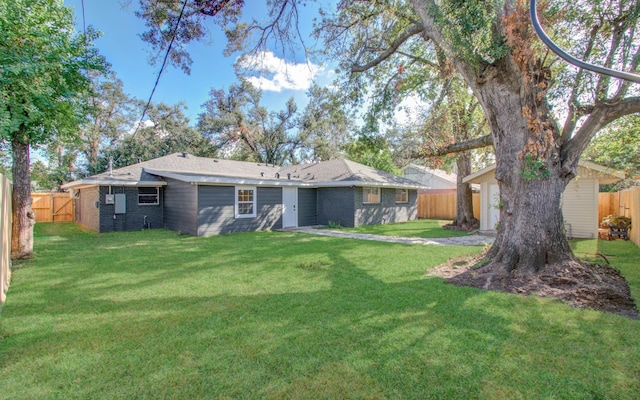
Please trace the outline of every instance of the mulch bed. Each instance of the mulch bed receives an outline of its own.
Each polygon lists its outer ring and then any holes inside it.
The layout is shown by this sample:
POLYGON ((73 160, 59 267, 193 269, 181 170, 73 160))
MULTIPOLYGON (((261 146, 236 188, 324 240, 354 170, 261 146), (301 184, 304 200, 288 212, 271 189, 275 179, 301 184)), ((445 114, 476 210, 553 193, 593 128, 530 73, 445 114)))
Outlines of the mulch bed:
POLYGON ((473 265, 481 258, 475 258, 451 260, 430 270, 427 275, 445 278, 449 283, 460 286, 466 286, 526 295, 536 294, 542 297, 552 296, 560 299, 572 306, 580 308, 587 308, 616 314, 638 320, 638 309, 631 295, 628 283, 618 271, 609 266, 583 262, 572 261, 560 264, 549 265, 542 271, 536 274, 508 273, 504 271, 485 271, 485 269, 472 269, 473 265))

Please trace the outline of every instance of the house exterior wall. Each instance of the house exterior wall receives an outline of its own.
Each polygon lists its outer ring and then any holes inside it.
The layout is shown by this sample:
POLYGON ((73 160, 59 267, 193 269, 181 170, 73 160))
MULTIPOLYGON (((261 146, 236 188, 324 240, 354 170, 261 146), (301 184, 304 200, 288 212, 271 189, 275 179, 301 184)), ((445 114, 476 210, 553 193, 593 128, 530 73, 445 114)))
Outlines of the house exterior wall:
MULTIPOLYGON (((355 205, 355 194, 356 188, 350 187, 328 187, 317 189, 317 224, 322 225, 328 225, 330 221, 336 222, 345 227, 354 227, 355 205)), ((360 199, 362 196, 362 192, 360 192, 360 199)))
POLYGON ((99 232, 100 226, 100 215, 99 208, 95 207, 95 203, 99 200, 99 188, 97 186, 84 188, 79 190, 80 194, 76 204, 76 212, 75 221, 81 225, 94 231, 99 232))
POLYGON ((121 231, 140 230, 145 228, 145 221, 149 224, 150 228, 161 228, 164 226, 163 217, 163 188, 159 189, 159 204, 155 205, 138 205, 138 187, 123 187, 111 186, 111 194, 119 194, 124 193, 126 196, 126 212, 122 214, 115 214, 115 204, 105 204, 105 197, 109 192, 109 186, 100 186, 99 195, 99 200, 100 204, 99 211, 99 232, 108 232, 121 231))
POLYGON ((197 235, 198 219, 198 211, 197 195, 198 187, 189 183, 166 178, 167 185, 164 191, 164 224, 165 228, 172 230, 186 233, 192 235, 197 235))
POLYGON ((298 226, 313 226, 318 224, 318 214, 317 210, 318 198, 318 190, 314 188, 298 188, 298 226))
POLYGON ((354 194, 355 206, 354 226, 366 225, 405 222, 417 218, 417 190, 408 190, 409 199, 408 203, 396 203, 395 199, 396 189, 381 188, 381 199, 380 203, 371 204, 369 203, 363 203, 363 187, 357 187, 354 194))
POLYGON ((576 238, 597 238, 598 220, 598 197, 599 187, 597 179, 584 179, 580 177, 571 181, 567 186, 562 196, 561 202, 567 235, 576 238))
POLYGON ((273 229, 280 229, 282 225, 282 188, 256 187, 256 216, 249 218, 235 218, 235 186, 210 186, 200 185, 198 189, 198 223, 197 236, 206 236, 236 232, 242 232, 273 229))

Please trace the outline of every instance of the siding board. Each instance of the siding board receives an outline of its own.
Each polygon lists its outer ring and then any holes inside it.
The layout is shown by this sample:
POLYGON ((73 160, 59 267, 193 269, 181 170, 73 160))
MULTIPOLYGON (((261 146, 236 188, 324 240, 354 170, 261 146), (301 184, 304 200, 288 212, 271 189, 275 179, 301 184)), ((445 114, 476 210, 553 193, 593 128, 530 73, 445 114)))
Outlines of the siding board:
POLYGON ((194 235, 197 235, 197 186, 189 183, 167 178, 165 178, 167 182, 164 199, 164 224, 165 228, 194 235))
MULTIPOLYGON (((345 227, 354 227, 355 205, 354 194, 355 196, 355 188, 349 187, 329 187, 325 188, 318 188, 317 196, 318 200, 317 210, 318 214, 317 221, 318 225, 328 225, 329 221, 336 222, 345 227)), ((362 197, 362 191, 359 196, 362 197)))
POLYGON ((100 186, 99 199, 99 232, 109 232, 120 231, 141 230, 145 228, 145 221, 149 224, 150 228, 160 228, 164 227, 163 214, 163 188, 159 189, 159 204, 155 205, 138 205, 138 187, 133 187, 111 186, 111 193, 116 194, 125 194, 126 198, 126 206, 125 213, 119 214, 115 213, 115 204, 105 204, 105 197, 109 192, 109 186, 100 186))
POLYGON ((318 224, 317 201, 317 189, 313 188, 298 188, 298 226, 313 226, 318 224))
POLYGON ((282 225, 282 188, 259 187, 256 190, 256 198, 257 204, 256 217, 250 218, 235 218, 235 186, 207 186, 198 186, 198 236, 206 236, 236 232, 242 232, 259 230, 280 229, 282 225))
POLYGON ((579 178, 571 181, 567 186, 563 193, 561 203, 563 215, 566 222, 567 235, 571 237, 582 238, 597 238, 598 218, 597 212, 598 208, 598 187, 596 179, 589 179, 579 178))
POLYGON ((354 204, 355 202, 355 218, 355 226, 404 222, 417 219, 417 190, 409 190, 409 199, 408 203, 400 203, 396 204, 395 199, 396 190, 388 188, 381 188, 381 202, 376 204, 368 204, 363 203, 363 187, 357 187, 355 191, 354 204))

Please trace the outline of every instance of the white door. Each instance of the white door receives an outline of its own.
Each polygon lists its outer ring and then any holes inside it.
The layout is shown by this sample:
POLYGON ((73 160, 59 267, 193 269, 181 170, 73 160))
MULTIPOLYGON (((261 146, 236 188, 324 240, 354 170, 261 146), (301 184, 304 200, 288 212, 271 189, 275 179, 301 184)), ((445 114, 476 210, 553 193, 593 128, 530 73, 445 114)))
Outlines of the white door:
POLYGON ((489 184, 489 204, 488 211, 488 223, 486 228, 489 230, 495 230, 497 225, 499 221, 500 213, 499 205, 500 203, 499 188, 497 184, 489 184))
POLYGON ((283 213, 282 222, 283 228, 296 227, 298 226, 298 216, 297 212, 298 194, 296 187, 283 187, 283 213))

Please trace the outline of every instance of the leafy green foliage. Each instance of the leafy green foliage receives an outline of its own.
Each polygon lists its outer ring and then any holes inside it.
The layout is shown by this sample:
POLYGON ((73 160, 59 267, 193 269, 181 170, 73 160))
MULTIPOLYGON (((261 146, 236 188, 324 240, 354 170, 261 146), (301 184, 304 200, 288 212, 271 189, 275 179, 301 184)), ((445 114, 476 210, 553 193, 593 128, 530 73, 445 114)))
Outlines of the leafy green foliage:
POLYGON ((204 112, 199 115, 198 128, 208 139, 228 157, 235 159, 281 165, 288 163, 296 163, 301 151, 307 149, 309 136, 314 133, 314 127, 309 126, 310 129, 299 129, 297 106, 292 97, 287 103, 285 109, 275 112, 270 112, 260 104, 262 91, 256 88, 248 80, 242 79, 240 84, 231 85, 227 91, 223 89, 211 89, 210 94, 210 99, 203 104, 204 112))
POLYGON ((342 157, 343 146, 347 143, 350 133, 353 128, 354 115, 350 115, 341 101, 339 94, 326 87, 320 87, 314 84, 310 89, 308 94, 310 99, 300 118, 299 124, 300 136, 305 138, 307 150, 302 151, 307 154, 303 158, 312 159, 317 157, 323 160, 328 160, 342 157))
POLYGON ((330 221, 332 220, 328 221, 328 228, 333 229, 342 229, 342 227, 340 221, 330 221))
POLYGON ((72 10, 63 6, 56 0, 6 0, 0 3, 0 45, 0 136, 9 141, 19 132, 23 143, 38 144, 45 143, 60 135, 74 135, 84 116, 85 106, 84 97, 89 91, 89 82, 85 74, 91 69, 102 70, 106 68, 106 63, 91 44, 99 35, 89 28, 86 36, 74 35, 72 10))
POLYGON ((631 184, 633 179, 637 179, 640 174, 640 159, 637 154, 640 154, 640 116, 634 115, 623 119, 613 124, 600 134, 593 138, 589 146, 584 153, 584 158, 594 162, 608 167, 614 170, 623 171, 629 179, 614 186, 614 189, 621 188, 631 184))
POLYGON ((89 176, 101 172, 100 157, 107 147, 122 139, 127 132, 132 131, 136 121, 138 109, 137 100, 124 93, 122 81, 116 77, 115 72, 106 74, 90 74, 93 91, 88 100, 91 107, 87 115, 87 119, 80 127, 77 147, 86 162, 84 170, 89 176))
POLYGON ((490 64, 506 56, 510 50, 502 36, 498 34, 494 28, 496 13, 496 7, 500 7, 496 1, 480 1, 454 0, 439 2, 439 6, 432 8, 432 13, 435 17, 436 22, 441 28, 444 35, 451 43, 457 57, 463 62, 478 68, 485 64, 490 64))
POLYGON ((67 149, 71 146, 64 146, 62 143, 58 144, 53 143, 40 150, 40 154, 46 159, 46 163, 40 160, 38 160, 31 165, 31 171, 30 175, 33 189, 41 191, 55 191, 60 189, 60 185, 78 178, 74 166, 77 160, 77 152, 67 149))
POLYGON ((394 174, 399 175, 401 170, 393 163, 391 153, 385 139, 381 136, 361 134, 356 140, 345 145, 345 150, 349 159, 356 162, 384 171, 394 174))
POLYGON ((102 172, 108 168, 109 158, 113 159, 113 169, 137 163, 139 161, 145 161, 177 152, 187 152, 194 155, 205 157, 212 157, 216 155, 216 149, 207 138, 202 135, 194 128, 189 125, 189 120, 183 113, 184 104, 170 105, 162 103, 151 106, 148 111, 148 118, 147 126, 141 128, 134 134, 126 134, 103 152, 99 160, 99 171, 102 172))
POLYGON ((550 177, 550 172, 546 165, 545 160, 537 158, 530 154, 526 154, 523 158, 523 168, 519 175, 524 179, 529 181, 534 180, 541 180, 550 177))

